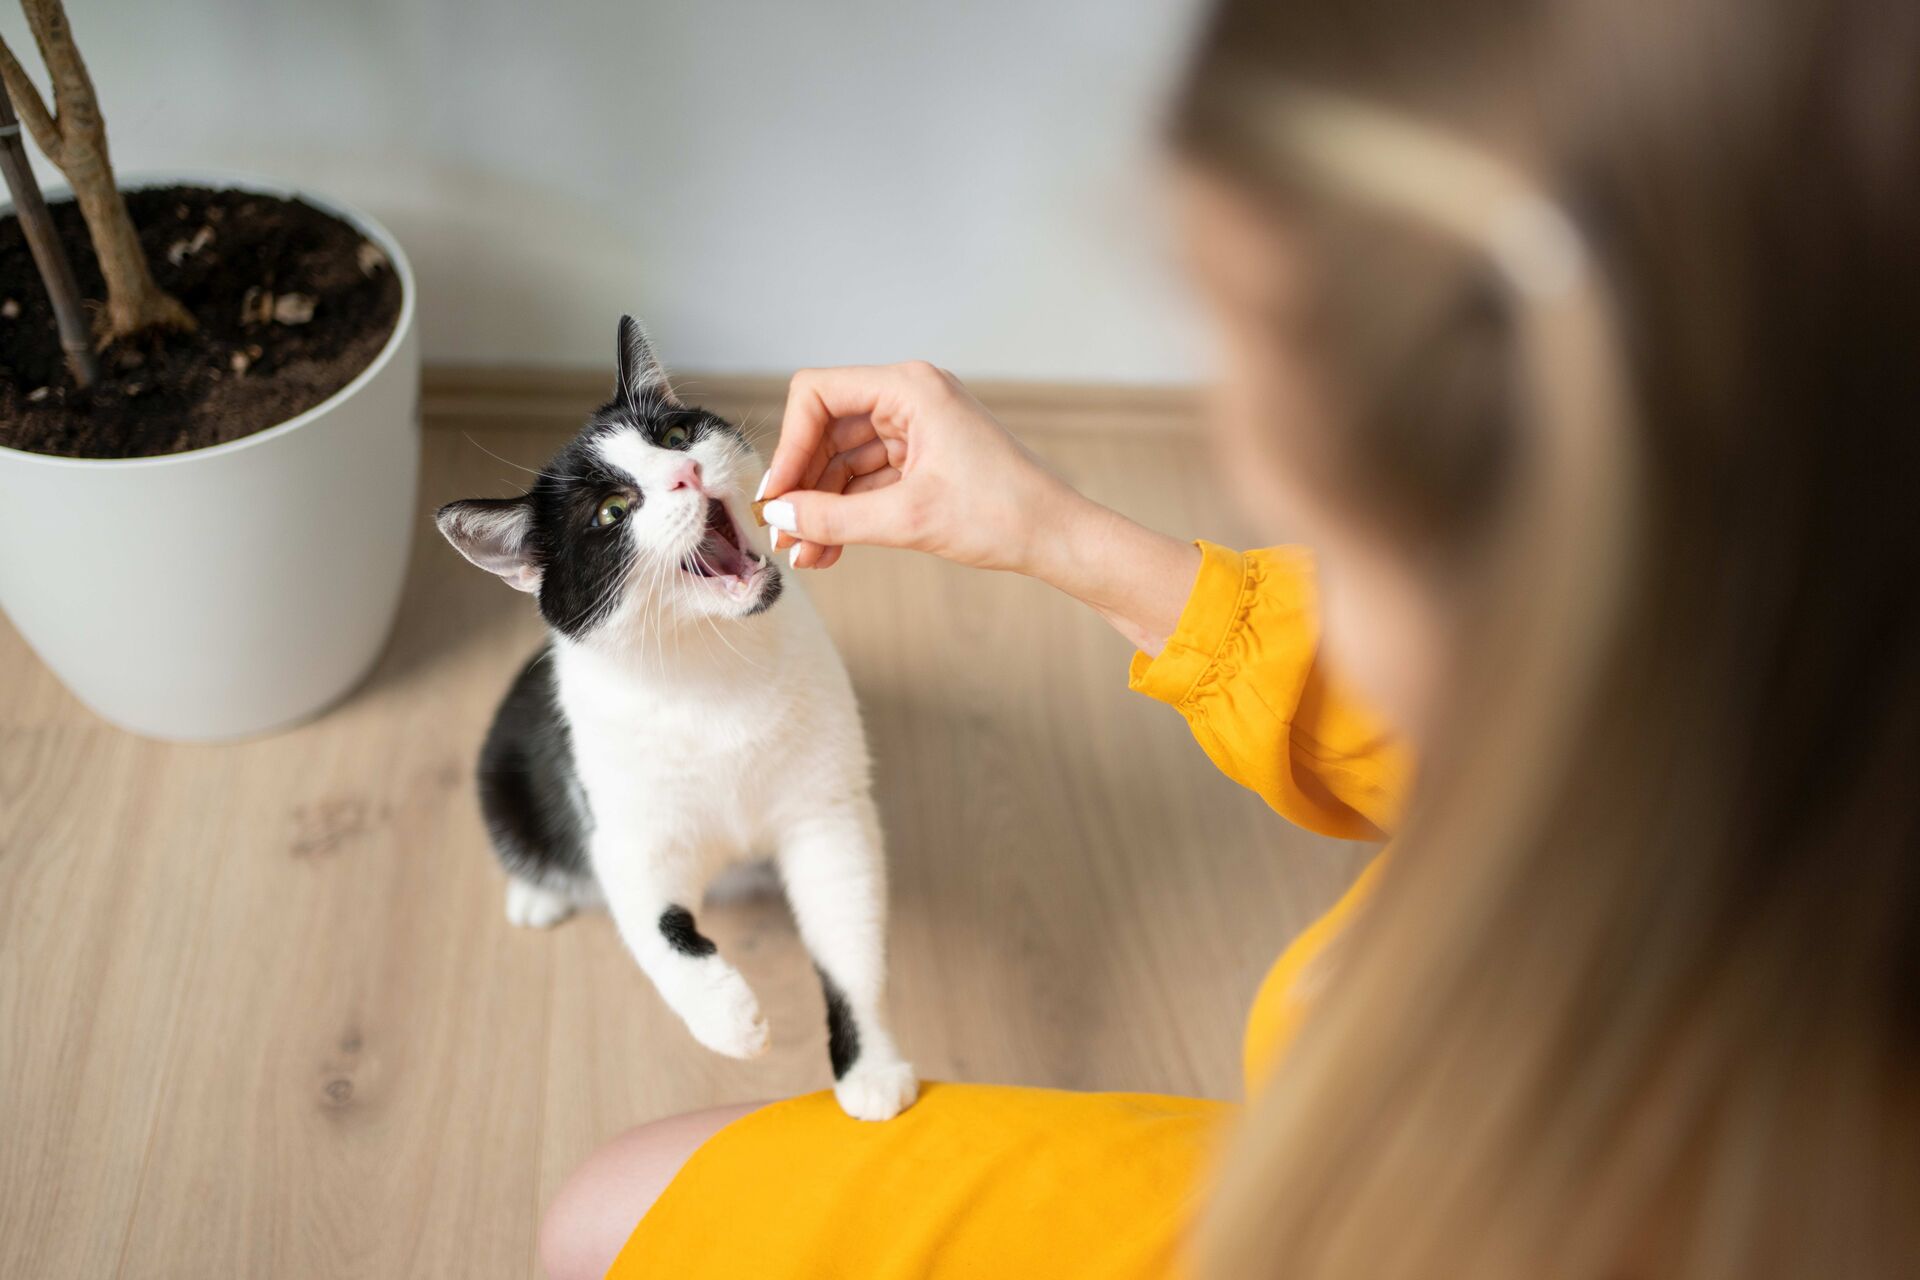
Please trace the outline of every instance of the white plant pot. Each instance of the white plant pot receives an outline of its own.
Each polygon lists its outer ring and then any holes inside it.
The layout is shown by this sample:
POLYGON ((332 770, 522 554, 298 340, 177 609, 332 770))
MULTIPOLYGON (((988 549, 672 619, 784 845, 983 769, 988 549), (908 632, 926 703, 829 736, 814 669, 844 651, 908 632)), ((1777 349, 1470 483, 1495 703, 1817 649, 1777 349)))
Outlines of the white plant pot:
POLYGON ((233 739, 291 726, 320 712, 354 689, 376 662, 396 615, 414 527, 419 446, 415 279, 401 247, 380 224, 356 210, 271 181, 226 174, 141 174, 127 188, 183 183, 301 198, 353 225, 385 252, 404 292, 395 331, 371 364, 339 392, 295 418, 229 443, 167 456, 120 460, 71 459, 0 447, 0 605, 33 649, 81 701, 113 724, 155 738, 195 741, 233 739))

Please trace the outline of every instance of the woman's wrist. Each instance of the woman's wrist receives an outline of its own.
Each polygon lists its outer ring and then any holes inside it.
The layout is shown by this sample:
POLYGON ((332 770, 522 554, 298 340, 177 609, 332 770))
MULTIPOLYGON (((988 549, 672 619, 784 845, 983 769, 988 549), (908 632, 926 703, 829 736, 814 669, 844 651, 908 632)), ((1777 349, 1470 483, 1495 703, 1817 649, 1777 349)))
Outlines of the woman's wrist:
POLYGON ((1162 535, 1065 487, 1064 500, 1045 504, 1024 574, 1045 582, 1093 608, 1140 650, 1156 656, 1176 627, 1201 563, 1200 551, 1190 543, 1162 535))

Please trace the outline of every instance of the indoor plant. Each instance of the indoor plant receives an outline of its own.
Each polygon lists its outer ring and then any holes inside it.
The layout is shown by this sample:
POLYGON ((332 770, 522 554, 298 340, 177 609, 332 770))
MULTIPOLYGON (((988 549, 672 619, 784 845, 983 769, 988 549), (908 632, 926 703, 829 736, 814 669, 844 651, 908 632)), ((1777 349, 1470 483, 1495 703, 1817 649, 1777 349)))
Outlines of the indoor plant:
POLYGON ((360 213, 269 181, 183 174, 116 185, 92 88, 58 0, 21 0, 53 86, 49 109, 12 54, 0 43, 0 77, 27 133, 67 177, 78 199, 54 206, 39 235, 65 251, 82 295, 104 299, 90 319, 57 315, 60 287, 38 288, 22 232, 36 197, 15 195, 22 215, 0 226, 0 606, 74 694, 112 722, 158 737, 211 740, 255 733, 305 719, 345 694, 375 661, 396 611, 413 528, 418 444, 414 284, 405 256, 387 231, 360 213))

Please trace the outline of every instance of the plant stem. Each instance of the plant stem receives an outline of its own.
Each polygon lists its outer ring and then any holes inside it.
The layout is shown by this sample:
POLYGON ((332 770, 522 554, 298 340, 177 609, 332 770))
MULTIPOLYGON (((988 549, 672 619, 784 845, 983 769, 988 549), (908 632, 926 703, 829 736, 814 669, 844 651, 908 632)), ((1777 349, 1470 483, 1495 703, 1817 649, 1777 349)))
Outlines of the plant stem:
POLYGON ((0 166, 28 245, 52 303, 61 343, 73 379, 83 389, 91 385, 98 372, 76 280, 20 140, 20 128, 8 93, 0 86, 0 166))
MULTIPOLYGON (((156 283, 110 166, 106 131, 93 85, 75 41, 61 0, 20 0, 51 84, 54 107, 50 114, 37 99, 27 121, 40 143, 55 142, 46 155, 65 174, 87 227, 106 289, 106 306, 101 316, 100 346, 151 327, 191 332, 196 322, 183 306, 156 283)), ((0 61, 0 72, 22 102, 34 90, 13 60, 0 61)))

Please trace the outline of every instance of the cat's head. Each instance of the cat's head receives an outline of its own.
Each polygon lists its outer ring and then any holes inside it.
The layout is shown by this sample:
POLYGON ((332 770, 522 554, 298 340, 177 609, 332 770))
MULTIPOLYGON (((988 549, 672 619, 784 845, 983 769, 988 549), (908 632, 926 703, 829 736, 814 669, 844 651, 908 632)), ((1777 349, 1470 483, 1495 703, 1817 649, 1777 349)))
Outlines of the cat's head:
POLYGON ((699 617, 746 617, 766 611, 782 593, 780 572, 746 537, 747 491, 761 470, 751 445, 733 424, 677 400, 644 334, 631 317, 621 317, 618 339, 618 372, 614 398, 594 413, 577 437, 552 457, 529 490, 515 498, 461 500, 441 508, 435 520, 442 533, 467 559, 537 597, 541 613, 554 629, 574 639, 617 638, 651 626, 699 617))

